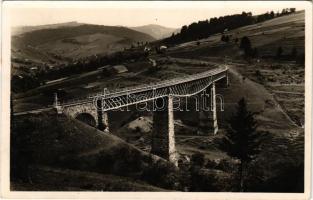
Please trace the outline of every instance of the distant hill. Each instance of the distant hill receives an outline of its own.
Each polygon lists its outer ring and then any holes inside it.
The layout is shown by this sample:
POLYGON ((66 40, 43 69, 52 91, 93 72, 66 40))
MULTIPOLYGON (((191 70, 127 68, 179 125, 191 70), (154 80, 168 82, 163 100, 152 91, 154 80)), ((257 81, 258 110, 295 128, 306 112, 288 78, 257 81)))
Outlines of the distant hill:
POLYGON ((89 24, 81 24, 73 22, 62 24, 57 24, 34 27, 25 27, 21 29, 25 32, 23 34, 20 30, 20 34, 12 36, 12 57, 13 63, 17 66, 24 65, 60 64, 70 62, 78 59, 95 55, 103 55, 112 53, 121 50, 139 42, 149 42, 155 40, 153 37, 144 33, 124 27, 95 25, 89 24))
POLYGON ((84 23, 79 23, 75 21, 71 22, 69 22, 53 24, 44 25, 32 26, 23 26, 13 27, 12 30, 12 35, 19 35, 24 33, 33 31, 37 30, 46 29, 53 29, 63 27, 72 27, 81 25, 84 23))
POLYGON ((179 29, 175 28, 170 28, 154 24, 151 24, 147 25, 134 27, 130 27, 131 29, 142 32, 142 33, 146 33, 146 34, 150 35, 156 39, 162 39, 171 36, 172 33, 175 33, 179 31, 179 29))

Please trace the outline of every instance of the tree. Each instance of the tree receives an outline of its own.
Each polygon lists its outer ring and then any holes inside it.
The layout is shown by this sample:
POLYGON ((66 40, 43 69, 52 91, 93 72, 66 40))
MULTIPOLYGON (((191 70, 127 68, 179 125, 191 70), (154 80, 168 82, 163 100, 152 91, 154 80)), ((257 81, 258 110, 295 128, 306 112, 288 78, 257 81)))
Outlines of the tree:
POLYGON ((229 36, 227 36, 229 35, 225 36, 225 42, 227 42, 228 44, 229 40, 229 36))
POLYGON ((281 46, 280 45, 277 49, 276 53, 276 57, 279 58, 282 56, 283 50, 281 46))
POLYGON ((244 50, 246 56, 249 56, 251 53, 252 48, 251 45, 250 39, 246 36, 245 36, 241 39, 240 48, 244 50))
POLYGON ((295 58, 297 57, 297 51, 296 47, 293 47, 291 54, 292 57, 295 58))
POLYGON ((221 41, 225 41, 225 35, 222 35, 221 37, 221 41))
POLYGON ((246 100, 243 97, 238 103, 237 111, 232 117, 229 122, 229 126, 225 135, 221 140, 219 144, 220 149, 226 152, 230 156, 238 159, 240 162, 238 170, 239 182, 239 191, 245 191, 244 173, 249 163, 256 158, 260 151, 260 145, 261 145, 265 135, 260 133, 256 131, 257 127, 257 123, 254 117, 255 114, 249 111, 248 112, 246 100))
POLYGON ((198 152, 198 153, 193 154, 191 158, 192 165, 193 164, 197 166, 201 167, 203 166, 205 162, 205 158, 203 153, 198 152))
POLYGON ((258 57, 259 53, 257 48, 254 48, 253 51, 252 55, 253 54, 252 56, 254 57, 258 57))

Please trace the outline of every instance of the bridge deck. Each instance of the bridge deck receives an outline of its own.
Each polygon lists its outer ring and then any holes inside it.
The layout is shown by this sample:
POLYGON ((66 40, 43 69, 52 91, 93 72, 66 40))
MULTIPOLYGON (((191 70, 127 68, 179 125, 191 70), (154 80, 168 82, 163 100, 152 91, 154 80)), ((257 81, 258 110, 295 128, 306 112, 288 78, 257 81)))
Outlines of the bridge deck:
POLYGON ((92 99, 96 97, 101 97, 108 98, 115 97, 128 94, 136 93, 154 89, 158 89, 172 86, 177 85, 183 83, 191 82, 198 79, 207 78, 227 71, 229 69, 225 66, 223 66, 215 69, 192 75, 188 75, 184 77, 180 78, 176 78, 159 82, 154 83, 145 85, 142 85, 120 89, 108 91, 104 94, 105 93, 98 93, 90 95, 87 97, 82 98, 74 99, 64 102, 62 102, 62 105, 71 104, 71 103, 80 102, 87 99, 92 99))
MULTIPOLYGON (((129 105, 151 100, 157 98, 166 96, 170 94, 175 96, 189 96, 199 92, 210 85, 211 83, 216 81, 227 76, 227 66, 219 67, 218 68, 200 73, 179 78, 176 78, 152 84, 135 86, 113 91, 106 91, 106 93, 99 93, 93 94, 83 98, 75 99, 70 100, 65 102, 61 102, 60 106, 66 107, 93 102, 96 99, 100 99, 100 98, 105 100, 105 105, 104 110, 109 110, 118 108, 129 105), (145 97, 139 100, 138 99, 130 98, 131 95, 143 96, 145 97)), ((15 113, 16 116, 22 113, 33 113, 40 112, 44 110, 54 107, 52 105, 47 108, 43 108, 35 110, 15 113)))

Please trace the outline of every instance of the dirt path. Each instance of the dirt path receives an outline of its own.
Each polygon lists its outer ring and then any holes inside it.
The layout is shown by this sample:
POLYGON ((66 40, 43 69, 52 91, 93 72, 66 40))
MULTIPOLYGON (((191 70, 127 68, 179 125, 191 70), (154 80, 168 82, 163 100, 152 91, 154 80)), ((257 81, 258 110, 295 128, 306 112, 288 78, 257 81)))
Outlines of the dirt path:
POLYGON ((243 76, 237 71, 235 66, 229 66, 229 72, 242 79, 245 78, 244 80, 245 84, 247 84, 251 87, 255 89, 257 91, 263 94, 263 95, 270 96, 272 101, 275 102, 275 106, 285 117, 293 126, 298 127, 299 127, 290 117, 276 100, 273 96, 264 86, 253 81, 248 78, 243 76))

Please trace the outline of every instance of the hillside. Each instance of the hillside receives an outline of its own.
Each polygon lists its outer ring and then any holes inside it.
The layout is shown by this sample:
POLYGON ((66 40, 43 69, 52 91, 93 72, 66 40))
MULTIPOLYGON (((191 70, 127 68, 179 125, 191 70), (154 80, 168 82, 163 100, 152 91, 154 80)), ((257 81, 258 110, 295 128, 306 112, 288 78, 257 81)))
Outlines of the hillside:
POLYGON ((175 33, 180 30, 176 28, 170 28, 154 24, 150 24, 148 25, 133 27, 129 27, 132 29, 140 32, 145 33, 152 36, 153 38, 158 39, 162 39, 168 37, 172 35, 172 33, 175 33))
POLYGON ((300 11, 289 15, 276 18, 259 23, 235 29, 224 34, 230 36, 230 42, 225 42, 221 41, 222 34, 218 33, 206 38, 196 41, 187 42, 176 45, 172 48, 170 50, 169 54, 182 57, 190 56, 193 57, 205 56, 220 57, 227 57, 235 59, 242 59, 243 55, 243 51, 239 48, 240 44, 240 39, 245 36, 250 39, 252 48, 257 48, 259 57, 271 55, 271 56, 275 56, 278 47, 281 46, 283 49, 283 55, 287 55, 290 54, 293 47, 297 49, 298 56, 304 53, 304 11, 300 11), (235 41, 237 37, 238 41, 235 41))
POLYGON ((54 28, 48 28, 31 31, 18 35, 12 36, 12 55, 13 67, 18 68, 25 65, 31 67, 38 65, 40 66, 45 65, 58 65, 64 63, 72 62, 79 59, 96 55, 104 55, 123 50, 125 48, 129 48, 133 45, 137 44, 137 42, 149 42, 155 39, 149 35, 124 27, 106 26, 86 24, 75 26, 64 26, 54 27, 57 25, 53 25, 54 28))
POLYGON ((58 116, 53 112, 45 113, 37 114, 18 117, 14 119, 14 125, 12 129, 12 137, 11 141, 13 158, 10 170, 19 172, 12 176, 14 189, 18 190, 27 188, 27 185, 19 183, 27 176, 27 169, 31 171, 33 184, 42 188, 49 185, 50 181, 46 181, 52 177, 58 183, 58 187, 54 186, 55 190, 73 190, 73 188, 82 188, 79 190, 107 190, 111 191, 132 190, 144 190, 146 191, 163 189, 151 186, 142 179, 140 175, 146 170, 147 166, 151 166, 159 162, 166 163, 163 159, 148 154, 127 143, 114 135, 104 133, 77 120, 68 118, 64 116, 58 116), (65 170, 68 173, 64 174, 65 170), (26 130, 27 134, 24 134, 26 130))
POLYGON ((46 29, 54 29, 62 27, 73 27, 81 25, 83 25, 83 23, 79 23, 75 21, 71 22, 69 22, 53 24, 44 25, 32 26, 22 26, 12 27, 11 31, 12 31, 11 35, 19 35, 24 33, 33 31, 37 30, 46 29))

